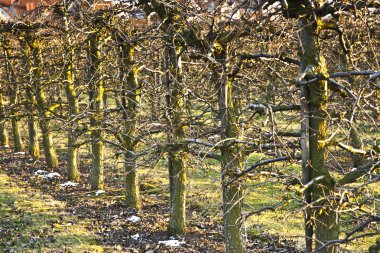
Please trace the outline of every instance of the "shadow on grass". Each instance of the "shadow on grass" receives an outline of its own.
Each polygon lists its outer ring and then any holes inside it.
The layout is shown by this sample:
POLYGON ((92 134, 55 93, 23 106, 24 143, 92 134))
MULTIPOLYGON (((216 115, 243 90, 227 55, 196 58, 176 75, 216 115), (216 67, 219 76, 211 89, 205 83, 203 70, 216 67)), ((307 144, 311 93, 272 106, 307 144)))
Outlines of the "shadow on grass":
POLYGON ((97 245, 97 235, 90 233, 85 227, 91 220, 79 220, 75 217, 65 212, 65 207, 63 203, 55 200, 49 196, 43 195, 38 192, 23 188, 11 181, 11 178, 0 172, 0 252, 103 252, 103 248, 97 245))

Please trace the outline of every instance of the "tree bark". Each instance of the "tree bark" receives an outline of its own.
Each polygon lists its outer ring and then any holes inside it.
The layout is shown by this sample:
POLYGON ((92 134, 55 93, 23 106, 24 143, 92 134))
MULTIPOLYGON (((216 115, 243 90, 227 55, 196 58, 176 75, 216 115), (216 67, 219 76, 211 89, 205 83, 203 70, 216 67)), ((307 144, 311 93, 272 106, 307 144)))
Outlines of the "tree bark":
MULTIPOLYGON (((308 89, 306 85, 302 85, 300 88, 301 119, 301 133, 300 144, 302 155, 302 183, 306 184, 311 181, 311 169, 310 165, 309 142, 309 137, 310 139, 309 130, 309 111, 308 100, 309 102, 308 93, 308 89)), ((304 213, 305 242, 306 248, 306 252, 308 253, 312 252, 313 246, 313 240, 312 211, 310 207, 311 201, 311 188, 307 188, 304 192, 304 201, 307 206, 304 213)))
POLYGON ((8 133, 6 127, 6 123, 5 112, 3 96, 2 89, 4 88, 0 87, 0 146, 8 146, 9 144, 8 133))
POLYGON ((121 76, 121 80, 123 87, 123 95, 122 100, 124 127, 124 135, 123 140, 126 151, 124 154, 124 159, 126 175, 125 181, 126 197, 126 205, 139 211, 141 208, 141 200, 139 190, 138 176, 134 154, 135 148, 134 138, 136 134, 136 119, 138 111, 138 107, 140 94, 140 90, 137 79, 138 73, 138 69, 135 65, 134 58, 134 49, 132 45, 125 42, 121 42, 121 51, 120 55, 123 61, 121 69, 122 74, 121 76))
MULTIPOLYGON (((38 130, 35 107, 36 109, 36 101, 34 93, 33 82, 33 77, 29 71, 24 74, 29 77, 25 80, 26 86, 27 107, 28 119, 28 142, 29 140, 28 151, 29 155, 34 159, 40 158, 40 151, 38 137, 38 130)), ((25 37, 21 35, 19 39, 23 54, 22 59, 23 57, 23 65, 25 70, 28 70, 32 68, 30 57, 31 57, 30 52, 30 47, 26 42, 25 37)))
MULTIPOLYGON (((306 87, 307 91, 309 112, 309 151, 311 171, 311 175, 310 179, 312 180, 320 176, 324 177, 318 184, 314 184, 311 189, 311 200, 317 207, 313 209, 315 224, 315 233, 316 249, 328 241, 338 239, 339 235, 339 228, 335 213, 332 207, 334 203, 329 203, 320 200, 331 195, 334 187, 334 181, 331 176, 326 165, 326 148, 323 143, 327 138, 327 88, 327 81, 321 80, 306 87)), ((301 50, 300 54, 301 58, 301 72, 305 72, 305 70, 314 68, 314 74, 321 75, 327 75, 326 65, 324 59, 321 54, 317 36, 317 24, 310 18, 303 17, 299 19, 301 50)), ((336 247, 332 246, 322 250, 321 252, 336 252, 336 247)))
POLYGON ((31 88, 30 83, 28 83, 26 88, 27 98, 28 99, 27 103, 29 107, 28 112, 28 138, 29 142, 28 151, 29 155, 34 159, 36 159, 40 157, 40 151, 38 137, 38 132, 37 121, 35 115, 35 97, 33 93, 32 86, 31 88))
POLYGON ((40 80, 41 80, 43 76, 42 53, 40 45, 40 41, 36 38, 28 34, 27 34, 25 38, 27 46, 29 46, 29 49, 24 49, 27 54, 27 58, 32 62, 30 63, 31 69, 31 80, 32 86, 34 90, 34 95, 36 99, 37 108, 39 113, 39 124, 41 129, 43 142, 43 146, 47 167, 51 169, 58 167, 58 160, 56 152, 53 146, 52 134, 50 129, 51 113, 48 107, 48 103, 40 80), (26 52, 30 49, 30 53, 26 52))
POLYGON ((221 122, 221 139, 225 141, 221 151, 221 156, 223 196, 224 237, 227 253, 242 252, 246 251, 242 235, 242 224, 241 215, 243 190, 241 186, 244 179, 242 178, 229 184, 225 184, 236 177, 238 172, 243 169, 242 159, 241 144, 230 145, 230 142, 238 138, 240 134, 240 129, 237 121, 238 117, 235 105, 233 99, 233 86, 232 79, 228 77, 227 68, 227 62, 228 46, 218 43, 214 43, 214 57, 217 61, 218 65, 214 66, 213 73, 213 81, 218 89, 218 99, 219 119, 221 122))
POLYGON ((90 36, 89 41, 89 55, 91 64, 89 73, 90 77, 90 107, 92 111, 90 118, 92 145, 92 159, 91 182, 91 189, 94 190, 104 189, 104 176, 103 153, 103 129, 102 131, 104 117, 103 110, 104 107, 103 102, 103 97, 104 91, 103 84, 104 82, 101 74, 102 72, 102 63, 100 46, 102 38, 98 31, 90 36))
POLYGON ((170 217, 168 231, 169 235, 179 235, 185 233, 186 212, 185 208, 186 198, 186 167, 185 163, 186 157, 186 152, 185 148, 186 142, 185 134, 184 93, 184 86, 183 81, 181 55, 183 47, 175 42, 166 48, 165 66, 166 74, 165 87, 166 85, 166 110, 168 129, 167 133, 168 143, 168 161, 170 197, 170 217))
POLYGON ((3 43, 4 55, 6 67, 7 82, 9 83, 10 91, 10 113, 12 129, 12 134, 14 147, 13 148, 15 152, 19 152, 24 150, 24 145, 21 137, 20 128, 19 118, 17 110, 19 94, 20 93, 19 86, 15 79, 12 63, 10 59, 11 53, 11 48, 9 45, 9 40, 3 34, 3 43))
POLYGON ((75 182, 79 181, 80 175, 78 167, 78 145, 77 147, 78 137, 76 131, 77 122, 76 118, 79 112, 79 108, 77 96, 75 89, 74 80, 74 66, 75 48, 73 47, 69 33, 68 21, 66 11, 63 19, 65 32, 65 45, 64 50, 66 58, 64 60, 63 78, 65 85, 66 96, 68 101, 69 113, 68 117, 69 123, 67 146, 67 179, 75 182))

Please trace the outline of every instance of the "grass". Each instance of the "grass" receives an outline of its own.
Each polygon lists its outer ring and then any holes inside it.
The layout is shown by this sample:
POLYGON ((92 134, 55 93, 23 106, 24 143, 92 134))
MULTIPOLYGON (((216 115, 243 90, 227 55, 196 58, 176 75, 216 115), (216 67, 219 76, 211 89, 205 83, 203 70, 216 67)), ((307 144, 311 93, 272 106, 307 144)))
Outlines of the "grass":
POLYGON ((1 237, 0 248, 0 252, 103 252, 103 248, 97 244, 97 240, 98 236, 87 230, 86 226, 92 221, 88 220, 80 220, 64 211, 65 207, 64 203, 55 200, 51 197, 29 189, 26 189, 15 183, 6 175, 0 172, 0 233, 1 237))

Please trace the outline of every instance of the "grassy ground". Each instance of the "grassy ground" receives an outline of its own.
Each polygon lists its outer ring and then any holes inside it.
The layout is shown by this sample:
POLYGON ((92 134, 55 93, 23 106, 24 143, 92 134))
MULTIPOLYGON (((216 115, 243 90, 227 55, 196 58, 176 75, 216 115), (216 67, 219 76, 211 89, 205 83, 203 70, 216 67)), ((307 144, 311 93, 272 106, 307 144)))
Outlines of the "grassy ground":
POLYGON ((55 200, 51 196, 44 194, 25 185, 20 185, 0 170, 0 252, 103 252, 103 248, 97 244, 96 240, 98 236, 86 229, 91 220, 80 220, 75 216, 65 212, 65 203, 55 200))
MULTIPOLYGON (((107 183, 106 194, 99 200, 88 196, 88 185, 82 184, 84 190, 80 193, 73 191, 63 197, 64 201, 58 201, 46 194, 32 190, 25 185, 16 184, 6 175, 0 173, 0 239, 0 252, 103 252, 117 252, 98 242, 103 240, 90 224, 99 221, 101 215, 112 212, 112 204, 122 200, 123 196, 122 192, 124 173, 120 167, 112 149, 107 148, 106 157, 106 177, 107 183), (87 206, 94 209, 104 205, 104 209, 96 209, 97 215, 81 215, 80 218, 64 211, 65 204, 75 195, 77 199, 74 203, 81 203, 92 202, 87 206)), ((189 162, 188 175, 188 223, 191 237, 196 232, 196 241, 201 237, 207 237, 218 244, 213 252, 218 252, 222 248, 220 167, 218 163, 206 159, 200 160, 191 158, 189 162)), ((119 233, 121 243, 127 245, 135 242, 129 238, 133 235, 147 230, 146 236, 151 238, 154 233, 163 239, 168 217, 166 208, 168 204, 168 178, 165 157, 161 157, 156 164, 152 162, 139 161, 139 172, 142 186, 145 214, 139 214, 151 223, 151 227, 147 229, 146 224, 130 227, 125 226, 126 215, 121 205, 120 213, 112 215, 119 217, 101 221, 115 226, 101 236, 115 237, 119 233)), ((245 224, 247 235, 251 238, 255 238, 261 243, 260 247, 267 242, 272 243, 276 241, 283 243, 289 241, 300 249, 304 248, 302 212, 298 211, 296 203, 292 203, 274 212, 269 211, 250 217, 245 224)), ((263 177, 257 177, 248 182, 246 190, 244 212, 260 209, 278 203, 284 194, 294 194, 293 190, 287 188, 282 182, 263 177)), ((376 238, 368 238, 358 240, 347 245, 342 245, 342 252, 366 252, 369 246, 375 242, 376 238)), ((82 147, 81 168, 84 182, 88 181, 86 177, 90 163, 88 152, 90 148, 82 147)), ((301 171, 299 164, 288 164, 280 168, 275 168, 299 178, 301 171)), ((59 132, 57 140, 61 140, 55 144, 61 152, 61 161, 64 161, 65 145, 64 139, 59 132)), ((246 160, 246 166, 266 157, 262 154, 254 154, 246 160)), ((380 195, 380 188, 378 183, 369 187, 375 197, 380 195)), ((157 236, 153 239, 142 243, 150 244, 158 242, 157 236)), ((64 162, 59 170, 63 174, 64 162)), ((49 189, 49 194, 53 194, 54 188, 49 189)), ((374 136, 379 137, 378 132, 374 131, 374 136)), ((342 231, 348 229, 343 225, 342 231)))

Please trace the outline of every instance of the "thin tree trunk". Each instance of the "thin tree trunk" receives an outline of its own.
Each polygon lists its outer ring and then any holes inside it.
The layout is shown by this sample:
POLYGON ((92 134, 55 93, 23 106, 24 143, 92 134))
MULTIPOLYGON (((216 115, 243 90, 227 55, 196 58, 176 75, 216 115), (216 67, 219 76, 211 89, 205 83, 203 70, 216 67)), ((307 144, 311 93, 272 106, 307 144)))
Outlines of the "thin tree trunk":
MULTIPOLYGON (((300 87, 300 93, 301 115, 301 134, 300 143, 302 154, 302 180, 303 184, 307 184, 311 179, 310 155, 309 154, 309 108, 308 103, 309 99, 307 86, 304 85, 300 87)), ((307 188, 304 192, 304 199, 307 206, 305 210, 304 216, 305 236, 306 248, 306 252, 308 253, 312 252, 313 246, 313 237, 312 214, 312 209, 310 208, 311 200, 311 188, 307 188)))
POLYGON ((104 176, 103 153, 103 129, 102 131, 104 117, 103 110, 104 107, 103 102, 104 102, 103 97, 104 92, 103 83, 104 82, 101 75, 102 71, 102 64, 100 47, 101 37, 100 33, 93 33, 89 39, 89 51, 91 63, 89 75, 90 75, 90 101, 92 113, 90 118, 92 145, 92 159, 91 182, 91 189, 94 190, 104 189, 104 176))
POLYGON ((36 159, 40 157, 40 153, 38 137, 38 132, 37 121, 35 115, 35 99, 32 88, 31 88, 30 84, 27 84, 26 90, 29 108, 28 111, 28 137, 29 141, 28 152, 30 156, 34 159, 36 159))
POLYGON ((2 87, 0 87, 0 146, 8 146, 9 144, 8 134, 7 132, 6 125, 5 112, 3 96, 2 91, 2 87))
MULTIPOLYGON (((350 143, 351 146, 358 149, 362 149, 363 144, 361 140, 360 135, 356 127, 356 125, 354 121, 355 117, 355 108, 354 108, 348 112, 348 122, 350 127, 349 131, 350 143)), ((359 167, 365 163, 365 157, 363 157, 363 155, 356 154, 352 154, 352 166, 356 168, 359 167)), ((349 70, 349 66, 350 60, 347 54, 342 55, 341 64, 341 71, 345 72, 349 70)), ((347 79, 351 82, 349 83, 354 83, 354 81, 352 77, 347 77, 347 79)))
POLYGON ((166 49, 165 61, 166 77, 165 83, 166 89, 166 98, 168 129, 167 135, 169 148, 168 151, 168 163, 170 190, 170 217, 168 231, 169 235, 177 235, 185 233, 186 225, 186 211, 185 207, 186 199, 186 170, 185 166, 186 154, 185 147, 186 143, 185 139, 184 106, 184 97, 181 55, 183 47, 175 43, 174 43, 166 49))
POLYGON ((39 41, 35 38, 27 34, 26 42, 30 47, 30 53, 32 70, 31 71, 32 86, 34 90, 34 94, 36 99, 37 108, 39 113, 39 124, 41 129, 43 142, 43 146, 47 167, 51 169, 58 167, 58 160, 57 155, 53 146, 52 135, 50 129, 50 120, 51 112, 49 112, 48 104, 44 93, 42 85, 40 81, 43 75, 42 64, 42 54, 39 41))
MULTIPOLYGON (((322 199, 332 194, 334 182, 330 174, 326 165, 326 148, 323 143, 327 138, 327 81, 322 80, 307 86, 307 91, 309 111, 309 150, 311 170, 311 180, 323 175, 323 178, 312 186, 311 191, 311 200, 318 206, 323 206, 323 208, 314 209, 315 233, 316 249, 328 241, 338 239, 339 235, 339 228, 336 215, 334 211, 331 207, 335 203, 328 203, 322 199)), ((301 29, 299 35, 301 43, 301 73, 314 68, 314 74, 327 74, 325 62, 321 55, 317 35, 317 26, 315 22, 303 17, 299 19, 299 25, 301 29)), ((336 247, 332 246, 322 250, 321 252, 336 252, 336 247)))
POLYGON ((75 129, 77 121, 76 118, 79 112, 79 106, 74 84, 74 48, 70 38, 67 17, 65 14, 64 21, 64 28, 66 33, 65 42, 65 47, 64 49, 66 57, 64 60, 64 64, 63 77, 65 84, 66 96, 68 101, 69 113, 68 117, 69 121, 68 137, 67 146, 67 179, 75 182, 79 181, 78 156, 78 149, 77 145, 78 139, 75 129))
POLYGON ((17 152, 23 151, 24 145, 21 137, 19 119, 17 108, 19 93, 19 86, 15 79, 13 71, 13 67, 10 59, 11 53, 11 49, 9 45, 9 40, 3 34, 3 43, 4 55, 6 66, 7 81, 8 81, 10 89, 10 113, 12 129, 12 134, 14 145, 14 151, 17 152))
MULTIPOLYGON (((28 151, 29 155, 34 159, 40 158, 40 151, 38 137, 38 133, 37 120, 35 114, 36 114, 35 110, 36 104, 34 92, 33 75, 32 77, 31 72, 26 72, 25 74, 30 77, 26 81, 26 91, 28 114, 28 142, 29 140, 28 151)), ((32 67, 30 57, 30 47, 26 42, 24 36, 20 36, 19 40, 20 42, 23 53, 23 65, 25 70, 30 70, 32 67)))
POLYGON ((136 118, 137 116, 140 91, 137 78, 138 74, 138 70, 134 62, 134 50, 133 46, 125 42, 121 42, 121 55, 123 62, 121 70, 122 74, 123 94, 122 101, 123 109, 124 131, 124 135, 123 139, 126 150, 124 157, 126 176, 125 180, 126 186, 126 205, 139 211, 141 208, 141 200, 139 190, 138 176, 134 154, 135 148, 134 137, 136 133, 136 118))
POLYGON ((242 154, 239 145, 229 145, 231 141, 238 138, 240 134, 235 107, 233 99, 233 90, 232 81, 228 76, 226 64, 227 60, 228 46, 216 43, 214 46, 215 50, 214 58, 218 61, 219 65, 214 70, 214 79, 213 81, 218 89, 218 96, 219 118, 221 122, 221 139, 225 141, 225 145, 221 148, 222 166, 223 205, 224 230, 226 253, 244 252, 246 251, 242 235, 242 223, 241 216, 242 202, 242 193, 241 180, 237 180, 232 183, 227 183, 236 177, 237 171, 242 170, 242 154))

